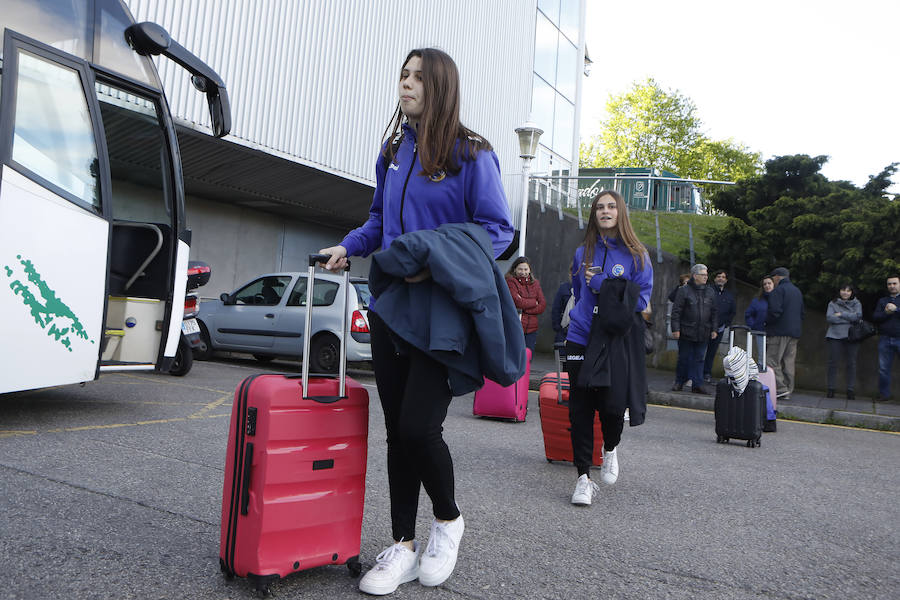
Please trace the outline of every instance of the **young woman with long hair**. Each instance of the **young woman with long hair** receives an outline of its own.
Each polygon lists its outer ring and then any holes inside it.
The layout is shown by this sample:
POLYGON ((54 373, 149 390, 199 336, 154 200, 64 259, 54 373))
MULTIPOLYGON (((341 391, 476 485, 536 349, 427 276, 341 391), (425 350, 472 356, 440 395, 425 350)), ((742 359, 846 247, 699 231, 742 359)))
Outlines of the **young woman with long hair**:
POLYGON ((860 302, 855 296, 852 284, 844 283, 839 287, 837 297, 828 302, 826 316, 828 327, 825 337, 828 345, 827 382, 827 397, 834 397, 836 384, 836 375, 839 362, 844 362, 845 370, 846 395, 849 400, 855 399, 856 361, 860 343, 849 339, 848 334, 850 326, 862 318, 862 307, 860 302))
MULTIPOLYGON (((500 176, 499 162, 487 140, 460 124, 459 75, 454 61, 441 50, 427 48, 412 50, 402 64, 398 87, 399 100, 376 163, 376 187, 368 221, 348 234, 338 245, 319 251, 332 256, 325 268, 344 269, 347 256, 366 256, 388 245, 404 233, 433 229, 445 223, 476 223, 490 236, 496 258, 511 242, 513 231, 500 176)), ((376 298, 369 308, 372 353, 377 387, 384 413, 387 436, 387 459, 393 543, 377 556, 375 565, 359 582, 360 591, 377 595, 392 593, 400 584, 418 579, 422 585, 437 586, 448 578, 454 569, 464 523, 455 499, 453 461, 441 433, 451 397, 446 366, 410 344, 401 355, 395 345, 396 336, 378 315, 380 301, 376 298), (432 501, 434 518, 429 540, 424 552, 414 537, 419 494, 423 486, 432 501)), ((405 280, 415 284, 432 276, 427 270, 405 280)))
POLYGON ((536 342, 538 326, 538 316, 546 310, 546 301, 539 282, 533 275, 530 262, 527 257, 521 256, 513 261, 505 277, 506 282, 516 307, 519 312, 524 334, 526 347, 534 352, 536 342))
POLYGON ((641 425, 646 411, 646 381, 643 334, 644 327, 640 313, 648 307, 652 288, 653 270, 648 254, 634 231, 622 196, 615 191, 605 190, 596 195, 592 203, 582 245, 576 249, 571 270, 575 305, 571 313, 566 345, 566 366, 571 388, 569 410, 574 461, 578 476, 571 503, 578 505, 589 505, 598 488, 589 476, 593 449, 593 424, 595 412, 599 414, 604 441, 601 481, 610 485, 616 482, 619 472, 617 449, 624 426, 625 410, 630 409, 630 426, 641 425), (604 329, 591 326, 599 302, 620 309, 617 313, 626 321, 604 329), (590 354, 592 337, 602 336, 610 349, 605 364, 585 363, 585 357, 590 354), (588 386, 579 383, 583 370, 607 369, 608 385, 588 386), (625 294, 610 298, 611 282, 625 279, 625 294), (614 346, 619 353, 612 357, 614 346))

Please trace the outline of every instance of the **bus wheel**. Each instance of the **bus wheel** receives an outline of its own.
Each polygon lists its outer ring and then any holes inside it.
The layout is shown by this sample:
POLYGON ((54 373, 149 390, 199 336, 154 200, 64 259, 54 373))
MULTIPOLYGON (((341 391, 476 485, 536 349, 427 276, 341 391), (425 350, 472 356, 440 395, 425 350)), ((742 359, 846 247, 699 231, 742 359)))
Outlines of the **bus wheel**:
POLYGON ((193 352, 184 337, 181 337, 172 366, 169 373, 176 376, 184 376, 191 370, 193 361, 193 352))

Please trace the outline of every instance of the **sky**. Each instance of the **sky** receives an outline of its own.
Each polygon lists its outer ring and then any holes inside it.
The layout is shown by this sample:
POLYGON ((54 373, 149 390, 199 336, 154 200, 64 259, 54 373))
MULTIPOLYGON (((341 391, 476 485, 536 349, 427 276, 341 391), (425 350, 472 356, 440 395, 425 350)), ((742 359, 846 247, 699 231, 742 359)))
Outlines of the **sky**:
MULTIPOLYGON (((831 180, 848 180, 860 187, 891 162, 900 162, 900 0, 777 0, 681 0, 677 2, 654 0, 587 0, 586 45, 593 64, 590 76, 584 79, 581 131, 582 140, 599 133, 609 95, 627 91, 633 82, 652 77, 666 90, 676 90, 694 102, 706 136, 716 141, 730 138, 767 159, 778 155, 801 154, 830 156, 821 173, 831 180)), ((889 191, 900 193, 899 170, 889 191)))

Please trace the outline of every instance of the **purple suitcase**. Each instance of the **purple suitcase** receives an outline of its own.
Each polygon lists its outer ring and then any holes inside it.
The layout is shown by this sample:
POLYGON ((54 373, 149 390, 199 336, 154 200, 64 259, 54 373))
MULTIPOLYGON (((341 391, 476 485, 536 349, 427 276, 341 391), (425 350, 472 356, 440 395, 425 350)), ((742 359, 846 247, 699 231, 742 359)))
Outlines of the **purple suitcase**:
POLYGON ((477 416, 501 418, 507 418, 519 422, 525 422, 527 411, 530 371, 531 351, 526 348, 526 369, 524 375, 513 385, 504 387, 486 378, 484 386, 476 392, 473 407, 473 414, 477 416))

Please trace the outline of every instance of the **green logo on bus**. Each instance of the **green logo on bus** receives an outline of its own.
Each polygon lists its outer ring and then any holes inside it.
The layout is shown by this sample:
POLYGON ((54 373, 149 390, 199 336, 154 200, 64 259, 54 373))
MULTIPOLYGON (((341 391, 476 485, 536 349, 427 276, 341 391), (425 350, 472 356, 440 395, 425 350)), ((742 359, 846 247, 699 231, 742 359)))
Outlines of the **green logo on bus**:
MULTIPOLYGON (((57 297, 55 291, 51 289, 36 270, 32 262, 18 254, 17 258, 23 269, 28 281, 35 286, 41 298, 37 297, 29 284, 23 282, 19 279, 13 279, 9 286, 15 294, 21 296, 23 303, 29 308, 36 323, 70 352, 72 352, 72 336, 76 336, 95 344, 94 340, 90 339, 83 325, 70 308, 57 297)), ((5 265, 4 269, 8 278, 13 278, 14 270, 5 265)))

